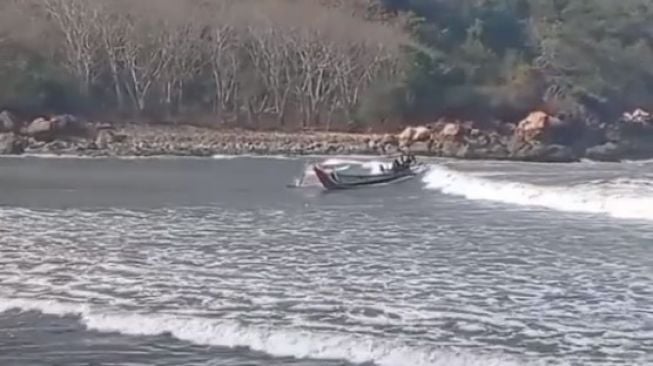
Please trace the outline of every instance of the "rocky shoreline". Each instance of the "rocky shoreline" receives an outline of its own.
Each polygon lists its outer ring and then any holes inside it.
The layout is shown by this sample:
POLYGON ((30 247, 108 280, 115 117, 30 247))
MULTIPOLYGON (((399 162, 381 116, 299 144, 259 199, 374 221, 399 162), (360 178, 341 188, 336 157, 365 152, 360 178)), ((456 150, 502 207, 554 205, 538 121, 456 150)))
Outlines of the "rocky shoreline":
POLYGON ((633 121, 601 126, 593 130, 582 131, 581 137, 566 143, 564 137, 570 134, 570 126, 542 112, 535 112, 516 125, 504 125, 502 129, 485 130, 475 129, 471 123, 441 121, 427 126, 409 127, 397 134, 367 134, 312 132, 296 133, 260 132, 240 130, 223 130, 182 125, 112 124, 88 122, 69 115, 40 118, 28 123, 22 123, 7 111, 0 114, 0 155, 41 154, 92 157, 186 156, 203 157, 218 155, 385 155, 408 149, 416 155, 468 159, 509 160, 539 162, 574 162, 584 159, 612 161, 653 157, 653 124, 648 121, 633 121))

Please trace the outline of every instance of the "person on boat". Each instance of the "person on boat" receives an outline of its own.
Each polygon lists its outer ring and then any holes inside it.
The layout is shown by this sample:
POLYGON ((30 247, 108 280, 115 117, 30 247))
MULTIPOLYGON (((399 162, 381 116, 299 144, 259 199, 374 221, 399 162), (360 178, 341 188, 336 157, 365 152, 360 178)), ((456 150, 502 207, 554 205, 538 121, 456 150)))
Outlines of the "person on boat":
POLYGON ((399 159, 395 159, 392 164, 392 170, 395 171, 399 171, 401 168, 401 163, 399 159))
POLYGON ((401 156, 401 167, 404 168, 409 168, 412 163, 414 163, 415 160, 413 155, 411 154, 406 154, 401 156))
POLYGON ((407 169, 409 166, 407 163, 406 159, 402 156, 393 161, 392 167, 392 171, 397 172, 407 169))
POLYGON ((416 159, 414 155, 412 154, 408 154, 407 159, 407 164, 410 165, 416 163, 416 159))

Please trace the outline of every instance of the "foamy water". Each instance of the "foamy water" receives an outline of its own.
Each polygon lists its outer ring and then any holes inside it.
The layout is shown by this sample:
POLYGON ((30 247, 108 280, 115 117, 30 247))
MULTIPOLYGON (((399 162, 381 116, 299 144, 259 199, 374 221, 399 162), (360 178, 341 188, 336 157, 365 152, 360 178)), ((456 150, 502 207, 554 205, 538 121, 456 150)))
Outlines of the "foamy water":
MULTIPOLYGON (((202 206, 194 199, 164 201, 171 196, 188 194, 174 180, 181 176, 204 190, 207 182, 195 179, 186 161, 169 161, 153 167, 157 184, 174 183, 158 186, 138 175, 126 174, 119 187, 126 191, 145 186, 146 204, 139 208, 111 207, 98 198, 98 207, 76 207, 75 195, 65 196, 66 207, 21 207, 14 205, 0 207, 0 313, 15 309, 71 318, 89 331, 139 337, 163 335, 191 344, 256 351, 275 357, 306 358, 306 365, 320 365, 324 359, 392 366, 463 365, 644 365, 650 362, 653 349, 653 260, 649 255, 653 232, 637 221, 609 220, 611 213, 600 211, 600 222, 590 216, 560 217, 557 206, 540 204, 544 210, 520 210, 533 202, 504 200, 505 207, 484 205, 475 200, 496 201, 497 193, 517 191, 541 204, 549 189, 570 192, 568 186, 510 181, 510 174, 478 175, 478 171, 435 166, 421 182, 333 195, 310 195, 301 190, 286 190, 279 178, 279 187, 271 189, 269 171, 301 172, 303 162, 243 158, 238 171, 240 184, 212 185, 202 206), (155 198, 171 204, 150 207, 155 198)), ((626 194, 648 185, 646 177, 611 177, 586 179, 570 188, 626 194)), ((68 163, 63 187, 73 190, 99 171, 110 169, 114 176, 131 167, 140 170, 148 163, 127 161, 107 166, 86 166, 75 176, 68 163)), ((357 164, 370 171, 381 161, 333 158, 327 164, 357 164)), ((197 164, 197 172, 215 171, 217 176, 234 161, 215 161, 216 167, 197 164)), ((35 193, 20 183, 4 191, 29 198, 35 193)), ((138 350, 152 353, 152 361, 184 348, 183 343, 170 350, 138 350)), ((240 364, 261 364, 242 350, 240 364)), ((42 170, 60 171, 55 160, 42 170)), ((520 177, 533 171, 520 166, 520 177)), ((39 358, 38 347, 30 352, 39 358)))
POLYGON ((466 366, 485 365, 518 365, 522 364, 507 356, 500 358, 489 355, 469 355, 425 345, 413 346, 397 341, 380 339, 370 336, 358 336, 346 333, 305 331, 300 328, 278 328, 258 326, 245 326, 235 321, 210 319, 205 317, 164 314, 143 314, 94 309, 90 306, 50 301, 0 298, 0 312, 15 309, 26 311, 38 311, 45 314, 62 316, 77 315, 87 329, 103 332, 116 332, 127 335, 144 336, 170 334, 178 339, 201 345, 232 347, 247 347, 252 350, 264 352, 272 356, 287 357, 333 359, 347 360, 354 363, 373 362, 377 364, 390 366, 401 365, 462 365, 466 366))
POLYGON ((462 173, 440 165, 433 165, 424 180, 429 189, 436 190, 446 194, 457 195, 468 199, 492 201, 524 206, 537 206, 559 211, 604 214, 617 218, 653 220, 653 180, 647 179, 635 179, 621 178, 613 180, 593 181, 580 184, 558 186, 560 185, 543 186, 502 179, 494 179, 467 173, 462 173))

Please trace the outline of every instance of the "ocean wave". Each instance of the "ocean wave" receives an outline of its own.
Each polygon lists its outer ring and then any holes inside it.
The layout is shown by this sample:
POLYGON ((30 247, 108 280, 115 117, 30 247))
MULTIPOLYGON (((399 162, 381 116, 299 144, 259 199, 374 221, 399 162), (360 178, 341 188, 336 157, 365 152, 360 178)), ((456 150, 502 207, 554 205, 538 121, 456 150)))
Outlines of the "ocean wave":
POLYGON ((139 336, 151 336, 167 334, 180 340, 202 345, 218 346, 231 348, 244 347, 273 356, 318 359, 340 359, 355 363, 371 362, 381 366, 514 366, 526 364, 509 356, 474 354, 469 350, 456 350, 409 344, 398 339, 392 340, 354 334, 319 332, 298 328, 276 328, 252 325, 245 325, 233 320, 225 320, 185 315, 125 312, 96 309, 86 304, 63 303, 58 301, 8 298, 0 298, 0 313, 14 309, 22 311, 37 311, 45 314, 59 316, 77 316, 87 329, 102 332, 139 336))
POLYGON ((524 206, 533 206, 568 212, 578 212, 608 215, 615 218, 649 220, 653 220, 653 181, 644 179, 632 179, 622 178, 611 180, 590 182, 581 184, 566 186, 545 186, 505 180, 495 180, 477 176, 470 173, 462 173, 443 166, 433 165, 423 179, 428 189, 437 190, 446 194, 464 197, 471 200, 484 200, 524 206))

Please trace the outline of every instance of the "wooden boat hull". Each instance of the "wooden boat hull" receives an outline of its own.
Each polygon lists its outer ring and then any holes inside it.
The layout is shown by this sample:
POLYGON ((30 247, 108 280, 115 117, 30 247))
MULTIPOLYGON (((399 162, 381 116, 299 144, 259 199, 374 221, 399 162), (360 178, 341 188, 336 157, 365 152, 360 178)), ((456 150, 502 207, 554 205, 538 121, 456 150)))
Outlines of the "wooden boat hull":
POLYGON ((396 172, 390 172, 373 175, 351 175, 329 171, 318 165, 314 165, 313 169, 319 181, 326 190, 336 190, 351 189, 390 183, 415 177, 425 170, 424 166, 420 165, 404 170, 396 172))

